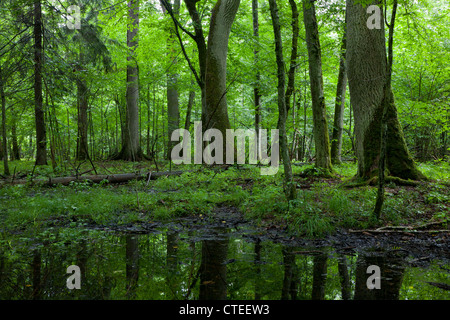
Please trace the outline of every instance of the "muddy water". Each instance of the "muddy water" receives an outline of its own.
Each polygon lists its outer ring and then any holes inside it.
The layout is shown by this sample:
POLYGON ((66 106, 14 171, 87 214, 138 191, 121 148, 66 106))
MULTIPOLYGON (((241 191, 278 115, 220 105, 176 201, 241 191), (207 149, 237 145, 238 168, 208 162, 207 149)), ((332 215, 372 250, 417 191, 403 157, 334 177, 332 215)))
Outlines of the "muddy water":
POLYGON ((123 228, 70 226, 49 228, 32 236, 16 235, 2 235, 0 251, 0 299, 149 299, 153 300, 186 299, 219 299, 242 300, 267 299, 401 299, 450 299, 449 282, 450 266, 447 257, 414 256, 399 247, 382 248, 375 246, 360 250, 354 246, 310 245, 300 245, 292 241, 279 241, 268 232, 249 228, 242 224, 219 221, 213 224, 194 223, 181 220, 167 225, 151 224, 123 228), (369 266, 378 266, 380 273, 379 289, 368 290, 367 283, 376 284, 375 274, 366 272, 369 266), (67 268, 72 265, 79 267, 79 279, 75 277, 78 273, 67 273, 67 268), (79 280, 80 289, 68 289, 67 279, 73 286, 79 280))

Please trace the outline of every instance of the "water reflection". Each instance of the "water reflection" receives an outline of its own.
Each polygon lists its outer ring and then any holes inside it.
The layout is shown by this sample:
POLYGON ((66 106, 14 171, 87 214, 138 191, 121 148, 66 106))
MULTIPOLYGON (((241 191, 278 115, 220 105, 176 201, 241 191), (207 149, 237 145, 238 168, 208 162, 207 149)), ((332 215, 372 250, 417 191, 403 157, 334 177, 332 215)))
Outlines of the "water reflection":
POLYGON ((411 267, 406 253, 399 251, 384 252, 377 250, 346 254, 330 248, 301 248, 262 240, 255 235, 237 234, 226 228, 213 228, 206 231, 170 228, 147 234, 119 234, 108 231, 96 230, 56 229, 33 238, 13 237, 0 243, 0 299, 199 299, 209 300, 238 299, 242 300, 261 299, 291 300, 306 299, 390 299, 450 299, 448 291, 428 284, 428 282, 448 283, 449 265, 443 261, 435 261, 425 268, 411 267), (66 268, 73 264, 79 265, 81 272, 81 290, 69 290, 66 286, 66 268), (366 283, 369 275, 366 268, 371 265, 378 265, 381 271, 381 289, 368 290, 366 283))

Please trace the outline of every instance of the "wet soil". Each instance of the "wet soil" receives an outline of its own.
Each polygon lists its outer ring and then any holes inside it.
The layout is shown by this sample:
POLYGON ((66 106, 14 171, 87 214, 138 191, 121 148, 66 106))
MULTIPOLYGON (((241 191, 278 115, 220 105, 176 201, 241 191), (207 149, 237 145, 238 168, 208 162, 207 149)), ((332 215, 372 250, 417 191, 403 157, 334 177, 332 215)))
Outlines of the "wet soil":
POLYGON ((162 228, 167 228, 180 231, 202 231, 194 233, 199 235, 195 240, 211 240, 220 239, 224 234, 244 237, 248 242, 269 241, 289 246, 307 248, 311 249, 298 254, 309 254, 320 253, 320 248, 332 248, 336 252, 346 254, 377 251, 395 255, 410 256, 412 265, 425 264, 435 258, 450 262, 450 232, 428 233, 391 232, 387 231, 375 233, 365 232, 352 232, 342 229, 324 237, 318 238, 312 238, 292 236, 285 227, 271 224, 264 226, 256 226, 252 221, 246 221, 236 207, 217 207, 211 215, 183 217, 167 222, 136 223, 124 225, 91 225, 90 227, 97 229, 116 231, 121 233, 142 234, 157 232, 162 228))

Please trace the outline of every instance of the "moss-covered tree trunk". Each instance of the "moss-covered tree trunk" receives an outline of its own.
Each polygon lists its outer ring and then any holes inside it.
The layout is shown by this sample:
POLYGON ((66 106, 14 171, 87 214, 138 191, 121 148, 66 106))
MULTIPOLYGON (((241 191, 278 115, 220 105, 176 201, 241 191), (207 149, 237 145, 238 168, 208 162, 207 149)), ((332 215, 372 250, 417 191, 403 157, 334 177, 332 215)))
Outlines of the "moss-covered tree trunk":
MULTIPOLYGON (((367 21, 371 15, 366 12, 367 8, 359 4, 355 4, 353 0, 347 0, 347 68, 350 93, 355 118, 355 145, 358 162, 357 178, 370 179, 378 174, 378 169, 380 150, 380 127, 383 110, 384 87, 387 74, 386 70, 387 60, 385 38, 383 10, 380 10, 380 29, 375 28, 371 29, 367 27, 367 21)), ((392 98, 387 110, 386 120, 387 124, 386 159, 386 166, 390 175, 405 179, 411 179, 415 180, 425 178, 423 174, 418 170, 407 148, 402 129, 398 119, 392 91, 390 87, 392 98)), ((379 0, 372 3, 379 4, 379 0)))
POLYGON ((285 94, 286 81, 285 76, 284 63, 280 25, 277 5, 276 0, 269 0, 273 28, 275 41, 275 51, 277 64, 278 86, 278 107, 279 115, 278 120, 279 140, 281 155, 283 162, 284 174, 285 192, 287 200, 294 200, 296 197, 296 186, 293 181, 293 176, 287 141, 286 124, 287 114, 285 94))
POLYGON ((320 43, 314 3, 309 0, 303 0, 303 11, 309 62, 309 69, 310 83, 312 102, 314 130, 314 137, 316 156, 315 166, 321 170, 324 174, 328 174, 333 171, 331 161, 329 138, 325 101, 323 89, 323 80, 320 43))
POLYGON ((347 85, 347 76, 345 59, 346 55, 346 32, 344 32, 341 45, 340 60, 338 78, 337 86, 336 91, 336 95, 334 115, 334 123, 332 132, 331 147, 331 158, 332 164, 338 164, 342 162, 341 157, 342 144, 343 126, 344 113, 345 105, 345 97, 347 85))

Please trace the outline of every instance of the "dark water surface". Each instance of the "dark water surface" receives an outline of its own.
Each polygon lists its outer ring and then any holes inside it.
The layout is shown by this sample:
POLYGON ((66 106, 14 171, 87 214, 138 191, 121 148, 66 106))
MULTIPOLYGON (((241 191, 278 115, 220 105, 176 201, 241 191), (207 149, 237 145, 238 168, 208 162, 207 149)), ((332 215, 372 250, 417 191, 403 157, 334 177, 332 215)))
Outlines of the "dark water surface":
POLYGON ((415 256, 400 247, 382 248, 376 246, 362 250, 351 246, 299 246, 286 241, 278 241, 266 231, 259 231, 240 224, 232 224, 222 221, 212 224, 199 224, 182 220, 170 224, 162 225, 131 226, 117 230, 111 228, 72 226, 50 228, 31 237, 22 234, 2 235, 0 251, 0 299, 147 299, 151 300, 214 299, 246 300, 263 299, 328 299, 417 299, 450 300, 450 266, 448 257, 415 256), (381 273, 380 289, 367 289, 367 281, 371 274, 366 272, 369 265, 377 265, 381 273), (73 275, 66 270, 70 265, 77 265, 81 273, 81 289, 67 289, 67 279, 73 275))

